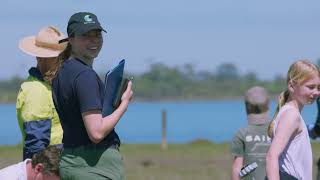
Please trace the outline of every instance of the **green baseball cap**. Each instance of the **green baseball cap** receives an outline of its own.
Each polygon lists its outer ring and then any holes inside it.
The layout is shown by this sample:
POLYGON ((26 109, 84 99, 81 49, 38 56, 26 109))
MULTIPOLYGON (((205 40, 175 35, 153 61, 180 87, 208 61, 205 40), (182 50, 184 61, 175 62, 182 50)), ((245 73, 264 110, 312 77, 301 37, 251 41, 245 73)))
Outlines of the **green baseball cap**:
MULTIPOLYGON (((68 37, 83 35, 91 30, 97 29, 106 32, 106 30, 104 30, 100 24, 96 15, 92 13, 88 12, 79 12, 74 14, 70 17, 70 18, 68 22, 67 31, 68 37)), ((64 39, 59 41, 59 43, 61 43, 69 40, 66 38, 64 39)))

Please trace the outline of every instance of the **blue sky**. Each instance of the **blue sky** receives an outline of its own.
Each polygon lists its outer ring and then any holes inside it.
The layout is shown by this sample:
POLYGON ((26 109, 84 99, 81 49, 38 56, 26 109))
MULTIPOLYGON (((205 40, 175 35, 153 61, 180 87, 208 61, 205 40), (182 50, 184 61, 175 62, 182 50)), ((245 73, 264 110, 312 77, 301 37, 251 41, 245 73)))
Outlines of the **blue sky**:
POLYGON ((240 1, 234 0, 200 0, 196 1, 186 0, 163 0, 159 1, 145 0, 92 0, 88 1, 70 0, 66 1, 60 0, 51 1, 35 0, 28 1, 22 0, 3 0, 0 9, 1 20, 0 37, 2 43, 1 48, 2 58, 0 62, 2 69, 0 73, 0 79, 7 79, 15 75, 26 77, 28 68, 36 64, 35 58, 22 53, 18 48, 18 42, 23 37, 36 34, 40 28, 49 25, 55 26, 65 33, 68 19, 73 13, 81 11, 89 11, 96 14, 108 33, 104 35, 104 46, 99 56, 96 60, 94 67, 97 71, 102 72, 110 68, 123 58, 127 59, 127 71, 139 73, 145 71, 152 62, 161 62, 171 66, 181 65, 185 63, 192 63, 199 70, 214 71, 218 65, 224 62, 231 62, 239 67, 240 72, 254 71, 263 79, 270 79, 279 74, 284 75, 292 62, 298 59, 306 58, 314 61, 320 57, 320 1, 314 0, 304 1, 296 0, 268 1, 244 0, 240 1))

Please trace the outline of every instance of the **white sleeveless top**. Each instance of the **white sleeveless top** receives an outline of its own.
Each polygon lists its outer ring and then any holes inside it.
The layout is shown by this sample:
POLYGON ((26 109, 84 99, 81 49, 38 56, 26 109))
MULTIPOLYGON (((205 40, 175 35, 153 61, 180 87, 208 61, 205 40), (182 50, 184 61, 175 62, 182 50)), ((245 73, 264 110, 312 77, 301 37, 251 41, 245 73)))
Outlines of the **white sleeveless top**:
MULTIPOLYGON (((284 171, 300 180, 312 180, 312 150, 307 128, 305 123, 303 119, 300 114, 300 120, 303 126, 303 130, 293 138, 291 138, 282 153, 279 158, 279 165, 280 171, 284 171)), ((273 130, 273 134, 275 134, 278 123, 281 119, 279 118, 283 112, 289 109, 295 110, 293 109, 295 108, 289 105, 285 105, 280 109, 275 121, 275 125, 273 130)))

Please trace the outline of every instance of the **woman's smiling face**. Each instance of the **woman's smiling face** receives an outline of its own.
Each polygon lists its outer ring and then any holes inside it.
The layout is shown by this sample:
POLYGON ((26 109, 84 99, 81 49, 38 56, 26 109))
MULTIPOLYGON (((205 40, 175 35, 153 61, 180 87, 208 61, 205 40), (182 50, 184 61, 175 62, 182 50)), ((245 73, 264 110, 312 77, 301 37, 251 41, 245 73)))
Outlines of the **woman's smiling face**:
POLYGON ((75 55, 76 53, 76 56, 91 60, 97 57, 102 47, 103 43, 103 39, 102 35, 101 30, 95 29, 97 30, 92 30, 80 36, 77 36, 70 38, 70 42, 72 46, 72 50, 75 55))

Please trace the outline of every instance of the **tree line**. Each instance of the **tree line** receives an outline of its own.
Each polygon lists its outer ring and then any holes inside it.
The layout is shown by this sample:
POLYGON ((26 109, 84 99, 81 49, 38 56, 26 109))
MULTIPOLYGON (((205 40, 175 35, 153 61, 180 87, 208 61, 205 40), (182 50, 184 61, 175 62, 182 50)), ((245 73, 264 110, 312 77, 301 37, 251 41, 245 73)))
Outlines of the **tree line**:
MULTIPOLYGON (((258 85, 265 87, 271 95, 276 95, 285 89, 285 78, 279 75, 274 77, 272 80, 260 80, 255 72, 248 72, 244 74, 240 73, 236 65, 232 63, 223 63, 218 66, 215 71, 195 71, 193 64, 185 64, 181 66, 170 67, 162 63, 152 63, 148 70, 140 74, 132 74, 128 73, 127 76, 133 76, 134 90, 134 96, 135 100, 149 101, 168 100, 202 100, 219 99, 241 97, 247 89, 253 86, 258 85)), ((20 86, 24 79, 20 77, 13 77, 12 79, 0 81, 0 103, 6 103, 15 102, 20 86)), ((105 77, 102 73, 100 77, 105 77)))
POLYGON ((244 74, 240 74, 238 68, 232 63, 224 63, 217 66, 216 70, 212 72, 208 71, 195 71, 193 66, 189 63, 179 67, 170 67, 161 63, 155 63, 150 65, 149 70, 139 75, 134 75, 134 88, 135 98, 146 100, 189 100, 200 99, 204 100, 209 99, 218 99, 233 98, 242 96, 247 89, 253 86, 258 85, 265 87, 269 92, 270 94, 275 95, 283 91, 286 85, 285 78, 279 75, 275 76, 272 80, 260 80, 255 72, 248 72, 244 74))

